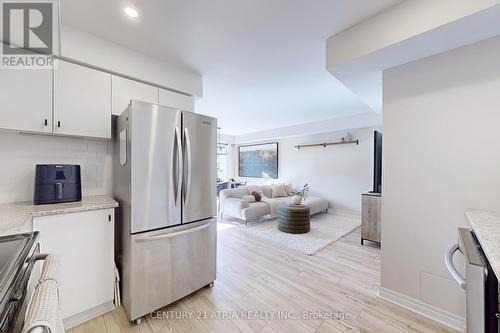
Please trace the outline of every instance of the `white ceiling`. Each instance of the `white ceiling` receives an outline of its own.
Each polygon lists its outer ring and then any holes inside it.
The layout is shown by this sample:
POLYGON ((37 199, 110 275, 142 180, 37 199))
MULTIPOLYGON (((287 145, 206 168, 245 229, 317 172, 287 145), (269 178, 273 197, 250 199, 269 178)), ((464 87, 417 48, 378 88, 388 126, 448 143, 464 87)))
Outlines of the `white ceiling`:
POLYGON ((196 103, 196 111, 218 117, 223 133, 235 135, 359 113, 369 110, 359 99, 328 73, 325 67, 325 42, 328 37, 400 1, 396 0, 180 0, 104 0, 62 0, 62 17, 63 23, 112 41, 151 56, 202 74, 204 82, 204 97, 196 103), (139 13, 138 19, 130 19, 123 14, 123 8, 128 5, 136 8, 139 13))

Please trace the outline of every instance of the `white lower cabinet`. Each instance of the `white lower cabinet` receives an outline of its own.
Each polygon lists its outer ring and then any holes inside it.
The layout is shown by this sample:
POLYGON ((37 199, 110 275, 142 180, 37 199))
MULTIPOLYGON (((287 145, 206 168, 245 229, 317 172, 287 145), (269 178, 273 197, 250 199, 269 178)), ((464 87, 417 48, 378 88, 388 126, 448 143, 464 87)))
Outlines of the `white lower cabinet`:
POLYGON ((40 249, 42 253, 52 253, 57 255, 59 259, 59 280, 61 305, 63 317, 66 326, 68 321, 74 324, 88 319, 94 315, 99 314, 97 309, 105 309, 112 305, 114 295, 114 208, 98 210, 47 216, 33 218, 33 231, 40 231, 40 249))

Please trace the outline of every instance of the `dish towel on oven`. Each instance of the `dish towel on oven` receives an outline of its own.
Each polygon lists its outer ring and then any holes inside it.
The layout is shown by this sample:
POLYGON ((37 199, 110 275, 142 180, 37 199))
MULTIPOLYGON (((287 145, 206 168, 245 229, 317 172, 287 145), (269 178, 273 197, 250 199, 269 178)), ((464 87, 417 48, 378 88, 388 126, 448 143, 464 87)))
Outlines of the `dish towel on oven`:
POLYGON ((62 315, 60 310, 58 285, 56 277, 57 275, 57 258, 50 254, 45 260, 42 270, 41 277, 30 302, 27 309, 23 328, 23 333, 29 333, 41 331, 52 333, 64 333, 64 327, 62 321, 62 315))
POLYGON ((50 280, 54 280, 57 284, 57 276, 59 263, 58 259, 56 255, 48 255, 44 260, 44 261, 39 281, 38 285, 45 281, 50 280))

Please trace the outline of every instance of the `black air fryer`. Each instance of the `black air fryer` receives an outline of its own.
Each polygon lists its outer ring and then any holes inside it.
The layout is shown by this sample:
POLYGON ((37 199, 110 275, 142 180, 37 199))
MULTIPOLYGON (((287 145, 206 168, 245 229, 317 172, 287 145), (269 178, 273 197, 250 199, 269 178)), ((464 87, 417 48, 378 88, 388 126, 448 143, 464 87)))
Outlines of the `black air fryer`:
POLYGON ((66 202, 72 202, 81 201, 81 180, 80 165, 63 165, 48 164, 44 165, 36 165, 34 205, 61 203, 66 202))

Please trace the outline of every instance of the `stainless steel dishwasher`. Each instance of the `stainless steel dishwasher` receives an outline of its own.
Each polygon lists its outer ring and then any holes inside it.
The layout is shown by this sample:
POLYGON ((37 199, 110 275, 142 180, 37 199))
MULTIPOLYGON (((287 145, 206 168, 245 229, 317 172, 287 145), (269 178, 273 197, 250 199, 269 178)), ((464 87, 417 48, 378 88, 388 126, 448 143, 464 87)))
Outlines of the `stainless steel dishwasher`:
POLYGON ((466 314, 465 333, 498 333, 498 281, 485 256, 481 249, 480 245, 472 231, 465 228, 458 228, 458 243, 450 247, 445 254, 445 264, 450 274, 453 278, 466 292, 466 314), (453 262, 453 256, 457 251, 461 252, 465 259, 465 278, 460 275, 453 262))

